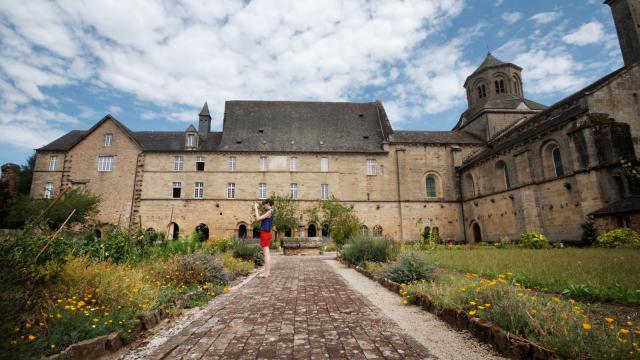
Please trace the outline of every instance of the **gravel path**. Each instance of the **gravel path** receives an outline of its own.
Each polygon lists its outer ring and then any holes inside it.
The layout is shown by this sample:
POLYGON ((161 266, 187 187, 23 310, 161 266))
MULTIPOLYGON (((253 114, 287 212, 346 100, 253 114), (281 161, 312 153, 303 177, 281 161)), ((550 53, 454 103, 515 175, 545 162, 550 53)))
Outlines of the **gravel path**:
POLYGON ((454 330, 434 315, 415 306, 404 306, 401 302, 401 297, 354 270, 349 268, 335 260, 325 260, 349 285, 369 300, 385 315, 393 320, 403 330, 428 349, 430 353, 441 359, 504 359, 487 344, 480 343, 467 333, 454 330))

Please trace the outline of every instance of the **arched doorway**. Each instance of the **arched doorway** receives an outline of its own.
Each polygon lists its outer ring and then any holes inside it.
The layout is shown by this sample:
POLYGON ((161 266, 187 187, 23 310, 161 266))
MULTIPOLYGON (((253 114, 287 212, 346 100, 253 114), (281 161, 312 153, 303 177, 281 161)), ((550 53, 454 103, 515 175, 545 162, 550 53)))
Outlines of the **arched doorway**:
POLYGON ((255 239, 259 239, 260 237, 260 228, 257 226, 255 226, 254 228, 253 226, 252 237, 255 239))
POLYGON ((179 238, 179 227, 177 223, 173 222, 169 224, 168 238, 172 240, 178 240, 179 238))
POLYGON ((97 239, 101 239, 102 237, 102 230, 98 228, 97 228, 94 230, 94 234, 97 239))
POLYGON ((308 227, 307 232, 307 236, 310 237, 315 237, 317 236, 317 232, 316 227, 314 224, 309 224, 308 227))
POLYGON ((195 231, 200 234, 200 241, 205 241, 209 239, 209 229, 207 225, 203 223, 201 223, 196 226, 195 231))
POLYGON ((247 237, 247 226, 244 224, 240 224, 239 228, 238 229, 238 238, 241 239, 246 239, 247 237))
POLYGON ((323 238, 328 238, 329 236, 329 227, 326 223, 322 225, 322 229, 321 232, 323 238))
POLYGON ((472 242, 475 243, 480 243, 482 240, 481 230, 479 225, 477 222, 473 222, 471 227, 472 233, 472 242))

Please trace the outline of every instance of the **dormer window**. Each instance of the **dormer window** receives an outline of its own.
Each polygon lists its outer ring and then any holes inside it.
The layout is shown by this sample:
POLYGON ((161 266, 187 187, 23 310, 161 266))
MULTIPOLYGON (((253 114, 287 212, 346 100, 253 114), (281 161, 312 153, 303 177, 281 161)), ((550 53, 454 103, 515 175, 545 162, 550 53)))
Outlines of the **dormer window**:
POLYGON ((196 135, 192 133, 191 134, 187 134, 186 143, 186 147, 191 148, 197 147, 196 146, 196 135))
POLYGON ((495 80, 495 86, 496 94, 505 93, 505 91, 504 80, 500 79, 501 80, 495 80))
POLYGON ((482 84, 477 88, 478 92, 478 97, 481 99, 486 97, 486 88, 484 84, 482 84))

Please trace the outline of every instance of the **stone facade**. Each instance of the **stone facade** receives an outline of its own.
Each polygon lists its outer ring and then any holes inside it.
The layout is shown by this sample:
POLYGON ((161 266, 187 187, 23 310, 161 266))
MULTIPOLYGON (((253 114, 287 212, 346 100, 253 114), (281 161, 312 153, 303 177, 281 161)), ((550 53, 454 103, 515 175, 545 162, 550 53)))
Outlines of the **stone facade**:
MULTIPOLYGON (((189 235, 200 222, 209 226, 211 237, 234 236, 251 222, 251 205, 258 200, 259 184, 266 184, 266 194, 289 195, 291 184, 296 184, 300 211, 319 203, 322 185, 327 184, 329 194, 352 206, 369 233, 375 228, 399 240, 416 240, 425 228, 436 229, 444 241, 516 241, 524 231, 540 230, 554 241, 579 241, 582 224, 594 217, 601 232, 620 225, 638 228, 640 204, 633 200, 640 190, 629 168, 637 168, 640 151, 640 65, 634 61, 633 49, 625 49, 625 66, 548 108, 524 97, 520 66, 500 61, 490 54, 465 83, 469 106, 451 132, 392 130, 382 103, 330 103, 235 101, 227 102, 222 132, 210 132, 211 117, 206 103, 199 115, 198 129, 192 126, 183 132, 133 132, 109 115, 87 131, 74 131, 38 150, 31 195, 42 198, 48 183, 56 185, 52 196, 68 186, 83 187, 103 197, 99 221, 189 235), (111 171, 98 171, 103 156, 111 157, 111 171), (228 199, 228 183, 235 184, 235 198, 228 199), (203 183, 203 196, 196 196, 196 183, 203 183), (321 158, 328 158, 328 170, 321 170, 321 158), (180 183, 180 197, 174 197, 174 183, 180 183), (230 156, 235 158, 235 169, 229 169, 230 156), (205 169, 198 169, 196 160, 203 160, 205 169), (375 174, 368 173, 375 160, 375 174), (292 157, 298 166, 291 170, 292 157), (182 167, 175 165, 179 156, 182 167)), ((635 21, 638 0, 607 1, 618 7, 613 10, 617 25, 635 21)), ((627 42, 637 40, 638 31, 623 35, 627 42)), ((323 224, 313 224, 319 230, 323 224)))

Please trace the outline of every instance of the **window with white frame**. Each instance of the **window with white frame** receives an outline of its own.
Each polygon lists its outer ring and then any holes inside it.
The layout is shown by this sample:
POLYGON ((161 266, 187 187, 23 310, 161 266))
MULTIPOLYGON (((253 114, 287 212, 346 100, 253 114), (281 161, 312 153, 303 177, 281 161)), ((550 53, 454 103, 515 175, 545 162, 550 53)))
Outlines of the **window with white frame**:
POLYGON ((265 156, 261 156, 259 160, 259 167, 260 171, 267 171, 267 157, 265 156))
POLYGON ((368 159, 367 162, 367 175, 371 176, 375 176, 377 172, 376 164, 376 160, 374 159, 368 159))
POLYGON ((298 184, 294 183, 291 183, 290 186, 290 197, 293 199, 297 199, 298 197, 298 184))
POLYGON ((57 155, 53 155, 51 156, 50 157, 49 170, 51 171, 55 171, 57 167, 57 163, 58 157, 57 155))
POLYGON ((184 167, 184 160, 183 156, 175 156, 174 159, 174 171, 182 171, 184 167))
POLYGON ((53 194, 53 183, 51 182, 47 182, 45 186, 44 194, 44 198, 49 199, 51 199, 53 194))
POLYGON ((203 197, 203 182, 195 182, 194 191, 194 198, 198 199, 202 199, 203 197))
POLYGON ((235 183, 228 183, 227 192, 227 198, 230 199, 235 199, 236 195, 236 188, 235 183))
POLYGON ((329 193, 328 184, 321 184, 321 199, 323 200, 327 200, 329 197, 329 193))
POLYGON ((98 159, 98 171, 112 171, 113 169, 113 161, 114 157, 112 156, 99 156, 98 159))
POLYGON ((328 157, 321 157, 320 165, 321 171, 322 172, 328 172, 329 170, 329 161, 328 157))
POLYGON ((181 191, 182 183, 180 182, 173 182, 172 187, 172 197, 175 198, 180 198, 181 196, 181 191))
POLYGON ((106 147, 110 147, 112 146, 113 138, 113 134, 110 133, 106 133, 104 137, 104 146, 106 147))
POLYGON ((186 147, 195 147, 196 145, 195 134, 188 134, 187 137, 187 142, 186 147))
POLYGON ((204 156, 197 156, 196 161, 196 170, 199 171, 204 171, 205 169, 205 160, 204 156))
POLYGON ((259 183, 258 196, 259 199, 266 199, 267 197, 267 188, 266 183, 259 183))
POLYGON ((290 157, 289 159, 289 163, 290 171, 293 172, 297 171, 297 158, 295 157, 290 157))
POLYGON ((230 156, 228 159, 228 170, 231 171, 235 171, 236 169, 236 157, 234 156, 230 156))

